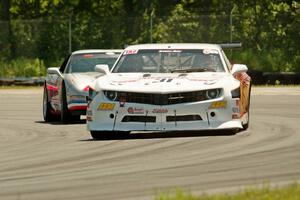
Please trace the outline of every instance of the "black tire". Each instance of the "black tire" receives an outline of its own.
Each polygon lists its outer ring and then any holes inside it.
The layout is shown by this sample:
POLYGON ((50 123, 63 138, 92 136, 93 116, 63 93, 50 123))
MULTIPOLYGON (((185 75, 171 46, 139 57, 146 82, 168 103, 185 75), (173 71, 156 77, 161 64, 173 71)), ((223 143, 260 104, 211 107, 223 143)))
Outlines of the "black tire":
POLYGON ((127 138, 130 134, 130 132, 124 131, 90 131, 90 133, 93 139, 96 140, 114 139, 122 139, 127 138))
POLYGON ((250 82, 249 95, 248 93, 249 98, 248 103, 247 113, 248 115, 248 119, 247 123, 242 125, 243 126, 242 130, 247 130, 249 128, 250 120, 250 106, 251 92, 251 84, 250 82))
POLYGON ((60 100, 61 110, 60 121, 65 124, 70 122, 71 121, 71 117, 70 112, 68 109, 66 95, 66 91, 64 83, 63 82, 62 87, 60 100))
POLYGON ((112 138, 114 133, 112 132, 114 131, 90 131, 90 133, 93 139, 96 140, 101 140, 105 139, 112 138))
POLYGON ((248 122, 247 123, 242 125, 243 126, 242 130, 247 130, 249 126, 249 112, 248 115, 248 122))
POLYGON ((239 132, 239 128, 235 128, 233 129, 229 129, 225 130, 224 134, 225 133, 227 135, 234 135, 238 133, 239 132))
POLYGON ((79 122, 80 120, 80 115, 76 115, 72 116, 71 114, 70 119, 72 122, 79 122))
POLYGON ((49 122, 57 120, 57 116, 51 113, 52 109, 50 103, 48 99, 48 94, 47 89, 45 84, 44 88, 43 97, 43 117, 45 122, 49 122))
POLYGON ((116 131, 115 134, 118 138, 125 139, 129 137, 130 135, 130 131, 116 131))

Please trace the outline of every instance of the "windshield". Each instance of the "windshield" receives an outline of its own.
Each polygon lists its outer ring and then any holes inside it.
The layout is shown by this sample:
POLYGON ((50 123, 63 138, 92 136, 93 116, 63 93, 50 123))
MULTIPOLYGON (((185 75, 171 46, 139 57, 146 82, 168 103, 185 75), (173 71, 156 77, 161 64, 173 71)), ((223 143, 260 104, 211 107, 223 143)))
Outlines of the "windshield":
POLYGON ((103 53, 92 53, 90 54, 76 54, 72 56, 66 70, 66 73, 75 73, 90 72, 94 72, 95 70, 95 66, 99 64, 106 64, 111 68, 118 57, 119 56, 119 52, 118 54, 114 54, 110 53, 109 54, 103 53))
POLYGON ((224 72, 225 70, 222 64, 218 50, 211 50, 213 49, 205 50, 196 50, 140 50, 136 51, 130 50, 125 50, 122 56, 117 64, 112 71, 115 73, 128 73, 132 72, 151 73, 165 73, 188 72, 203 72, 207 71, 216 72, 224 72))

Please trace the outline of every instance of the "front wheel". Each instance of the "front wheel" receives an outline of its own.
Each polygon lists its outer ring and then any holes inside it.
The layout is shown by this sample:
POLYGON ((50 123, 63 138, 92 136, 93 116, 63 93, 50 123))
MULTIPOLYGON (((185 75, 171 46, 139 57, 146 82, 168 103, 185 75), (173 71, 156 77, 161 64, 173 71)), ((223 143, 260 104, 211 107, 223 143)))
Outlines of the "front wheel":
POLYGON ((66 94, 66 90, 64 85, 63 83, 62 88, 60 100, 61 112, 61 116, 60 114, 61 118, 60 119, 62 123, 67 123, 69 122, 71 117, 67 104, 66 94))
POLYGON ((130 134, 130 132, 124 131, 90 131, 90 133, 93 139, 95 140, 112 139, 120 138, 121 139, 127 138, 130 134))
POLYGON ((56 120, 56 116, 51 112, 52 110, 51 106, 48 100, 48 92, 46 86, 44 86, 43 99, 43 117, 45 122, 49 122, 54 121, 56 120))
POLYGON ((239 131, 239 129, 237 128, 233 128, 235 129, 228 129, 223 132, 227 135, 234 135, 238 133, 239 131))
POLYGON ((243 130, 247 130, 249 126, 250 120, 250 104, 251 90, 251 83, 250 86, 248 94, 248 103, 246 117, 246 123, 242 125, 243 127, 242 131, 243 130))

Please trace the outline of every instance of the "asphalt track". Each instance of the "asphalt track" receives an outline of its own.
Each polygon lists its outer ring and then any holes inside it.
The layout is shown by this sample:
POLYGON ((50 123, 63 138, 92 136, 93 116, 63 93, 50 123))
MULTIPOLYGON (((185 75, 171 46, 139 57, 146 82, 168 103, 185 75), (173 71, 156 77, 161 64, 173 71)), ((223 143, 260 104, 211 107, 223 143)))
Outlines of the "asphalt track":
POLYGON ((150 134, 139 133, 126 138, 112 139, 97 141, 91 140, 84 123, 64 125, 57 123, 44 123, 42 119, 42 89, 14 90, 8 89, 0 90, 0 200, 62 200, 136 199, 153 199, 158 192, 180 187, 196 194, 206 191, 227 191, 233 188, 239 190, 244 186, 261 184, 267 181, 276 185, 300 180, 300 87, 291 88, 254 88, 251 103, 251 124, 249 130, 233 135, 225 135, 221 133, 207 132, 197 132, 150 134))

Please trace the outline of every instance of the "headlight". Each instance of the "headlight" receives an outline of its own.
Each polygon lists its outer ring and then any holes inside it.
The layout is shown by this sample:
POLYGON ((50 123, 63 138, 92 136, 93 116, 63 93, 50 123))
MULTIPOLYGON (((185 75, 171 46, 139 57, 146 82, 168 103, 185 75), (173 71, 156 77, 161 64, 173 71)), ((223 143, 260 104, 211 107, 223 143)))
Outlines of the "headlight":
POLYGON ((207 90, 205 93, 205 95, 207 99, 214 99, 219 97, 221 93, 221 89, 210 89, 212 90, 207 90))
POLYGON ((240 87, 237 88, 231 91, 232 98, 240 98, 240 87))
POLYGON ((105 91, 104 93, 106 97, 112 101, 115 101, 117 98, 117 92, 115 91, 105 91))

